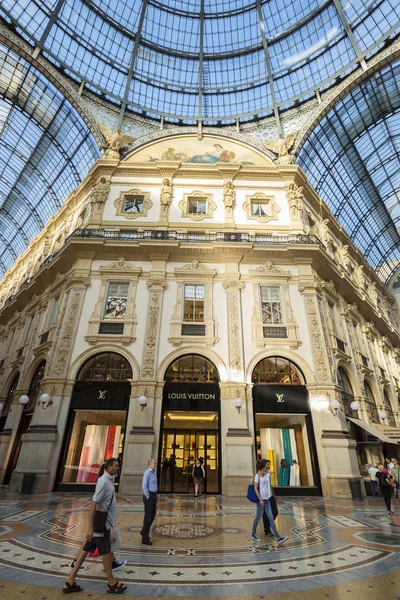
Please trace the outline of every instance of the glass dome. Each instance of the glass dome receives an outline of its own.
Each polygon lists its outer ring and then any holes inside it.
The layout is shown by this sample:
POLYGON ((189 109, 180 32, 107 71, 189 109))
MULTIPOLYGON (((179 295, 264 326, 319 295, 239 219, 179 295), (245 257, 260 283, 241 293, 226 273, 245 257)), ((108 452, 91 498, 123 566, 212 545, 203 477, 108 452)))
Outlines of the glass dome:
POLYGON ((207 123, 230 123, 236 119, 247 120, 272 114, 274 110, 287 108, 336 83, 379 49, 398 27, 399 7, 397 0, 368 1, 364 0, 231 0, 223 2, 214 0, 193 0, 189 3, 182 0, 118 0, 1 0, 0 14, 51 61, 77 82, 83 81, 88 89, 132 110, 155 118, 190 123, 199 119, 207 123))

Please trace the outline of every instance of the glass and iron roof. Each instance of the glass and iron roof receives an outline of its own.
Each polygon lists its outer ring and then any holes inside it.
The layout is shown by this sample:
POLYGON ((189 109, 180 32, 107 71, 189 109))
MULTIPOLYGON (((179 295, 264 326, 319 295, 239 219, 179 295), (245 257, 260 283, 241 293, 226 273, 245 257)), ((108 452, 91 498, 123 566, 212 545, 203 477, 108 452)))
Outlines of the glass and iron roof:
POLYGON ((0 275, 10 268, 32 239, 41 232, 45 223, 59 208, 68 194, 83 180, 92 164, 100 155, 96 143, 87 126, 75 110, 56 88, 28 63, 4 45, 0 45, 0 275))
POLYGON ((311 184, 320 196, 324 198, 333 214, 344 227, 355 245, 360 249, 369 263, 384 281, 388 281, 400 264, 400 59, 384 68, 370 79, 355 87, 340 101, 336 104, 311 133, 300 151, 297 162, 303 168, 311 184))
POLYGON ((196 0, 190 2, 178 0, 1 0, 0 15, 33 45, 41 49, 44 55, 76 81, 85 83, 87 88, 128 109, 157 118, 188 123, 201 119, 205 124, 234 122, 236 118, 246 120, 271 114, 275 108, 284 109, 308 98, 334 84, 383 46, 399 27, 400 9, 398 0, 196 0))

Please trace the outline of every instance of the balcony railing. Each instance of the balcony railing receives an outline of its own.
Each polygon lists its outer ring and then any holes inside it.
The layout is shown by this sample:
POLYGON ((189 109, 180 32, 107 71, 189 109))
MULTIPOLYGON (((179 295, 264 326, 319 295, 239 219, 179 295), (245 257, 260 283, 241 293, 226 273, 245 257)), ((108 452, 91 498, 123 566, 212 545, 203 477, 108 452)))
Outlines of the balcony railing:
POLYGON ((121 241, 150 241, 155 240, 202 243, 218 242, 247 243, 266 245, 309 244, 316 244, 325 249, 325 247, 318 237, 312 234, 267 235, 232 232, 221 232, 201 233, 180 232, 168 230, 157 230, 133 231, 130 233, 126 231, 110 231, 103 229, 77 229, 67 239, 76 238, 105 239, 121 241))

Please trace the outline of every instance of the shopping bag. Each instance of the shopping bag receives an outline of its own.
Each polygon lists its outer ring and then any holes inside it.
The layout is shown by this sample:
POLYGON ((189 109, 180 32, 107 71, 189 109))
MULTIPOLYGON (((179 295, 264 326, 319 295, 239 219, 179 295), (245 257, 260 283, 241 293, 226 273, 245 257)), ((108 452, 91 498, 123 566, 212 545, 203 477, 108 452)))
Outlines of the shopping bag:
POLYGON ((110 537, 111 547, 111 551, 113 552, 120 549, 121 548, 121 544, 120 533, 118 528, 114 528, 112 529, 111 530, 110 537))
POLYGON ((252 484, 251 483, 248 487, 247 498, 250 502, 257 503, 259 502, 259 499, 255 491, 254 485, 252 484))

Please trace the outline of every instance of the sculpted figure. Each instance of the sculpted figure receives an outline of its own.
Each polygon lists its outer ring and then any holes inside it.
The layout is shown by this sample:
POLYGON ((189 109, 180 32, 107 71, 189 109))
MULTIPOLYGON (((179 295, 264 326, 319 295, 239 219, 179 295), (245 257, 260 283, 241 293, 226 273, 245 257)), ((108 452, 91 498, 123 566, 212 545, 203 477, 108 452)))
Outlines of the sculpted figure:
POLYGON ((107 201, 108 194, 110 187, 110 185, 103 176, 100 179, 93 189, 91 195, 91 204, 103 204, 107 201))
POLYGON ((231 214, 234 207, 235 202, 233 185, 231 181, 226 181, 223 186, 223 200, 225 208, 231 214))
POLYGON ((341 261, 342 266, 346 269, 348 268, 350 260, 349 259, 348 250, 349 246, 347 245, 342 245, 340 249, 340 253, 341 261))
POLYGON ((364 266, 362 265, 358 265, 355 271, 356 278, 361 288, 364 289, 365 287, 365 281, 364 266))
POLYGON ((168 178, 164 178, 162 184, 160 192, 160 197, 161 213, 166 215, 169 207, 172 201, 172 186, 170 181, 168 178))
POLYGON ((136 139, 134 137, 125 135, 121 135, 121 131, 118 127, 114 133, 108 128, 100 124, 99 123, 99 127, 107 143, 106 148, 106 157, 111 160, 120 160, 120 150, 124 149, 131 143, 136 139))
POLYGON ((327 248, 329 247, 330 241, 331 240, 330 235, 328 224, 329 224, 329 219, 325 219, 320 223, 321 237, 322 241, 327 248))
POLYGON ((290 151, 294 146, 298 131, 294 133, 290 134, 283 138, 282 134, 278 134, 278 139, 274 141, 265 141, 264 146, 278 157, 277 162, 278 165, 288 165, 292 163, 292 156, 290 155, 290 151))
POLYGON ((301 218, 303 211, 304 204, 303 197, 303 187, 300 187, 293 183, 291 183, 286 191, 286 195, 288 203, 292 218, 296 219, 301 218))

